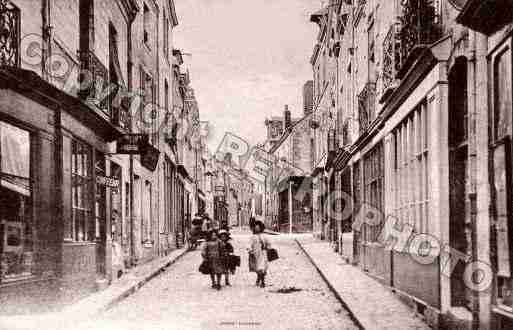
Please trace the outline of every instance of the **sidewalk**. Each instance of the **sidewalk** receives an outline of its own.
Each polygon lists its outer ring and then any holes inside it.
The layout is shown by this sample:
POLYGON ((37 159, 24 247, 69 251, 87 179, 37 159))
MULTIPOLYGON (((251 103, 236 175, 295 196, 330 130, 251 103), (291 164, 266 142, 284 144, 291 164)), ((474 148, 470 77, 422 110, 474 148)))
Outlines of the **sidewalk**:
POLYGON ((118 302, 135 292, 154 277, 161 273, 166 268, 175 262, 186 253, 186 249, 178 249, 163 257, 158 258, 142 265, 136 267, 109 286, 104 290, 92 294, 72 305, 65 307, 61 312, 33 315, 25 315, 0 317, 0 330, 57 329, 73 329, 73 325, 85 321, 89 321, 100 313, 106 310, 118 302))
POLYGON ((387 288, 364 273, 358 268, 347 263, 329 247, 329 243, 319 241, 309 236, 296 237, 296 241, 309 258, 335 294, 364 329, 429 329, 428 325, 415 315, 413 311, 403 303, 387 288))

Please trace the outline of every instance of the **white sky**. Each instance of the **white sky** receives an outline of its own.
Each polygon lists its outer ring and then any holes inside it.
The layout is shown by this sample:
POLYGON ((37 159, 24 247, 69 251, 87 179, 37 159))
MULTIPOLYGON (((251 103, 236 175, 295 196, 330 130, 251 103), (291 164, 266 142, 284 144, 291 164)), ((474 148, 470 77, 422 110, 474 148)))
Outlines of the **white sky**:
POLYGON ((309 15, 320 8, 320 0, 175 0, 179 23, 173 34, 175 47, 193 56, 184 56, 184 60, 189 68, 191 76, 191 83, 198 101, 201 120, 209 121, 213 137, 207 142, 213 152, 226 130, 247 139, 251 145, 265 140, 265 129, 264 120, 271 115, 281 115, 285 104, 288 104, 294 118, 302 115, 302 85, 313 76, 309 60, 315 43, 318 30, 315 24, 309 22, 309 15))

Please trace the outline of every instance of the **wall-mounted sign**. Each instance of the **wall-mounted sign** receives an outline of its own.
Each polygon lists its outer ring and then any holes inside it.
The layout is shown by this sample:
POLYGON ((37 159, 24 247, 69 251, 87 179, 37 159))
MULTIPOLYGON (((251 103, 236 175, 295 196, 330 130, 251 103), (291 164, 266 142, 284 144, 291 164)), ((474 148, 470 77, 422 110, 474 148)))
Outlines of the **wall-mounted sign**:
POLYGON ((97 184, 103 185, 107 187, 114 188, 118 188, 120 183, 118 178, 114 177, 110 177, 98 175, 97 174, 96 179, 97 184))
POLYGON ((117 141, 117 154, 141 154, 145 148, 148 143, 148 134, 123 134, 117 141))

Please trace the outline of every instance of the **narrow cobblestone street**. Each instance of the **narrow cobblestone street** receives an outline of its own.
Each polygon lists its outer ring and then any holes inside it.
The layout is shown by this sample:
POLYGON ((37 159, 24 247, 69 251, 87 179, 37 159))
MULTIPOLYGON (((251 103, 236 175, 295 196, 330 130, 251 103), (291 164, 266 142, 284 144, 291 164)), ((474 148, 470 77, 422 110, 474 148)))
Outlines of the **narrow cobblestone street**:
POLYGON ((357 329, 346 311, 329 290, 310 262, 292 239, 285 237, 271 236, 271 241, 278 249, 280 256, 279 260, 271 264, 266 289, 255 288, 255 275, 247 271, 247 255, 246 251, 249 235, 235 235, 233 242, 237 254, 243 256, 242 265, 233 277, 231 287, 224 287, 218 292, 211 288, 209 278, 197 271, 201 258, 198 250, 188 254, 138 291, 106 312, 93 322, 80 325, 80 329, 227 329, 235 328, 260 329, 357 329), (299 290, 286 293, 277 292, 279 289, 295 288, 299 290))

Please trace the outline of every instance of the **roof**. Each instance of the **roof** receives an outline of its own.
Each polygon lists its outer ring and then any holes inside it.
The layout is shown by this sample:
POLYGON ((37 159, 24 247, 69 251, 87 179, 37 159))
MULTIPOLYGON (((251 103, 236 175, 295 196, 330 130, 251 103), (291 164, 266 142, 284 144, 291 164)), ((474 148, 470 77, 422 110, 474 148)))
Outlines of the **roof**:
POLYGON ((310 17, 310 21, 315 23, 319 23, 322 17, 327 15, 328 13, 328 7, 325 7, 313 13, 310 17))
POLYGON ((178 25, 179 24, 176 12, 175 3, 174 5, 174 0, 169 0, 169 6, 171 10, 172 26, 174 27, 178 25))

